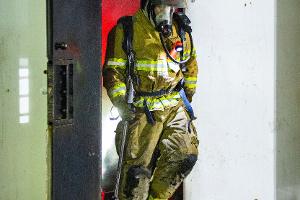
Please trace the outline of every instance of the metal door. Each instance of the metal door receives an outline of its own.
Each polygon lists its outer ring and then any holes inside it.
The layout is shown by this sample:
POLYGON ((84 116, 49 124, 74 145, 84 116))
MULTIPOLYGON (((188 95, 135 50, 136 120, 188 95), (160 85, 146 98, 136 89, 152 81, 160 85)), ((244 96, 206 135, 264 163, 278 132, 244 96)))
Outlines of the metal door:
POLYGON ((52 200, 90 200, 99 199, 100 190, 100 177, 101 171, 100 166, 100 141, 101 101, 100 88, 101 84, 100 73, 100 62, 101 58, 100 51, 100 23, 100 4, 99 0, 93 0, 89 1, 81 0, 48 0, 47 4, 48 18, 48 67, 47 71, 48 79, 48 120, 49 126, 52 130, 52 200))

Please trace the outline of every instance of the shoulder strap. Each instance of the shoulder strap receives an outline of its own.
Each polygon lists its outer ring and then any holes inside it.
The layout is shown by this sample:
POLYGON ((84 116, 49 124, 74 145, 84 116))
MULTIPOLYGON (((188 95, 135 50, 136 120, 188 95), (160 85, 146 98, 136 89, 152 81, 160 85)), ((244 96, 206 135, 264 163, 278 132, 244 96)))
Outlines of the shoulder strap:
POLYGON ((135 68, 135 53, 133 49, 133 23, 132 16, 124 16, 118 20, 118 23, 120 23, 123 25, 124 37, 122 45, 122 47, 125 52, 127 56, 126 76, 127 99, 127 104, 128 102, 131 106, 132 105, 134 98, 135 90, 134 92, 133 82, 138 83, 137 79, 134 72, 135 68))
POLYGON ((134 82, 134 83, 138 85, 139 84, 139 80, 135 74, 134 72, 135 70, 135 52, 133 49, 133 37, 134 33, 133 28, 133 17, 131 16, 124 16, 118 20, 118 23, 120 23, 123 25, 124 37, 122 45, 122 47, 127 56, 127 77, 130 75, 134 82))
POLYGON ((121 23, 123 25, 124 37, 123 43, 122 46, 123 49, 127 55, 130 54, 133 49, 132 45, 133 37, 133 25, 132 16, 124 16, 118 20, 118 23, 121 23))

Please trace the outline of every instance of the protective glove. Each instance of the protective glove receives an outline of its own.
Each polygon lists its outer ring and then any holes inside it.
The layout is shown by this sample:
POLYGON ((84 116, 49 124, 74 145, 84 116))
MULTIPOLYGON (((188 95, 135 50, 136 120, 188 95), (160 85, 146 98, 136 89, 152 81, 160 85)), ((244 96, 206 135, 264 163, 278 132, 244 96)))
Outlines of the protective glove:
POLYGON ((118 106, 118 111, 122 119, 123 120, 130 121, 134 119, 135 117, 135 112, 134 108, 132 108, 127 104, 125 104, 123 105, 119 107, 118 106))

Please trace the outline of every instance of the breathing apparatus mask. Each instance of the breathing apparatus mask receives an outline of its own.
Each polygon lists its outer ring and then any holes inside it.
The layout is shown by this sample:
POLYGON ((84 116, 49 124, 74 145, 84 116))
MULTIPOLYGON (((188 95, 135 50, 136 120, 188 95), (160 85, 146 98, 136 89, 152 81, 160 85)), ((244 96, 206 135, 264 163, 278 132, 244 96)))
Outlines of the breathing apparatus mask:
POLYGON ((178 64, 183 64, 187 62, 190 58, 193 51, 193 42, 191 33, 192 31, 190 24, 191 22, 185 14, 185 10, 187 7, 187 0, 143 0, 142 3, 142 7, 146 12, 149 19, 155 27, 156 31, 159 31, 160 39, 168 57, 174 62, 178 64), (181 42, 176 42, 173 49, 172 48, 171 53, 166 46, 165 39, 172 35, 172 29, 173 23, 177 23, 178 27, 178 34, 181 38, 181 42), (173 56, 178 52, 183 53, 184 42, 186 42, 185 33, 188 33, 190 41, 191 46, 190 55, 184 60, 180 59, 180 61, 176 60, 173 56))
POLYGON ((172 32, 172 26, 173 16, 175 9, 174 7, 166 5, 156 5, 154 8, 154 20, 156 27, 155 27, 158 32, 162 33, 164 37, 168 37, 171 36, 172 32))

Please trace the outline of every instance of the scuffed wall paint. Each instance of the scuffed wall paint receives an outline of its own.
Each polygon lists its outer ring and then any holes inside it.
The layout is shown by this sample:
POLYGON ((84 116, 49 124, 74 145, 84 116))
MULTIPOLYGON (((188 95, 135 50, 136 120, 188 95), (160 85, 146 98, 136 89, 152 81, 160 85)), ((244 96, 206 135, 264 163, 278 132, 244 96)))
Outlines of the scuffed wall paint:
POLYGON ((185 200, 247 200, 274 200, 275 196, 274 162, 274 138, 275 134, 274 125, 275 92, 274 33, 275 35, 274 24, 275 17, 273 0, 259 1, 238 1, 232 0, 224 1, 213 0, 209 1, 196 1, 194 5, 190 7, 189 11, 193 24, 193 33, 198 56, 199 68, 198 88, 193 103, 198 118, 196 122, 200 143, 200 154, 198 163, 192 173, 185 182, 185 200))
POLYGON ((300 117, 300 68, 299 64, 300 60, 300 17, 299 12, 300 6, 300 2, 296 0, 286 1, 281 0, 277 2, 277 67, 277 107, 276 113, 277 117, 277 200, 296 200, 300 199, 300 117))

